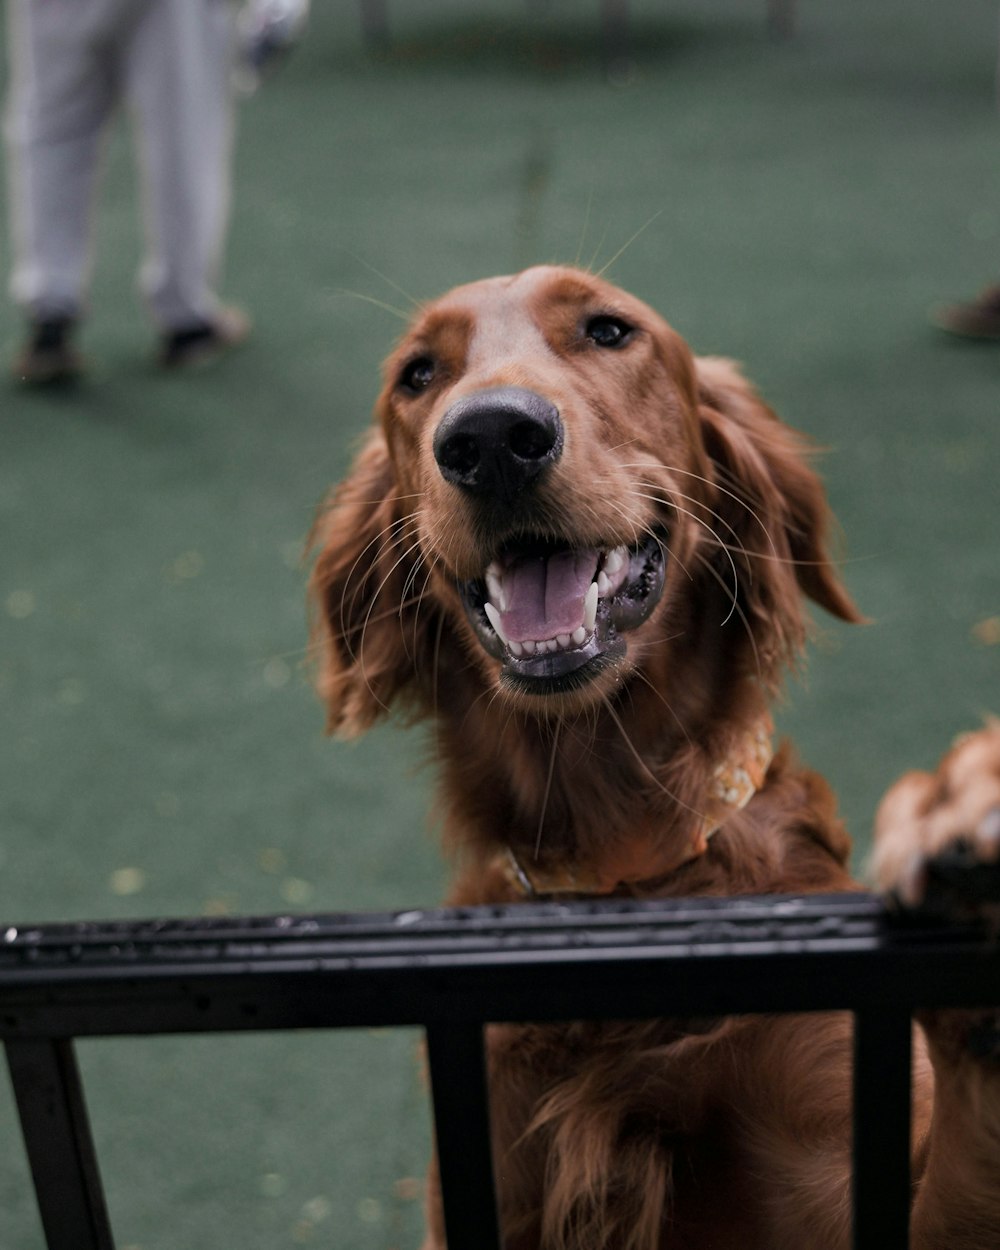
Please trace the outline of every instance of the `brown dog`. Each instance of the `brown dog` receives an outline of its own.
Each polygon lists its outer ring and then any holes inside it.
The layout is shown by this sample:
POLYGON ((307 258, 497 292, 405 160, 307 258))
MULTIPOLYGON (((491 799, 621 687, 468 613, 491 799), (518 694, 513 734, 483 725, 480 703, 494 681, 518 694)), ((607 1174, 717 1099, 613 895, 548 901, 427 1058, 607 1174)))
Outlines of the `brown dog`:
MULTIPOLYGON (((698 358, 654 311, 618 289, 577 269, 543 267, 462 287, 423 308, 388 363, 374 430, 318 524, 314 583, 321 677, 333 731, 357 735, 394 705, 431 722, 441 771, 441 806, 447 842, 459 865, 451 902, 474 905, 557 895, 657 897, 850 889, 848 842, 825 781, 799 766, 787 744, 772 752, 768 701, 805 640, 804 595, 844 621, 859 618, 827 555, 827 502, 802 440, 778 421, 728 361, 698 358)), ((850 1242, 850 1019, 827 1016, 494 1027, 489 1038, 495 1152, 505 1244, 510 1250, 845 1249, 850 1242)), ((964 1043, 971 1013, 929 1015, 915 1053, 913 1247, 978 1250, 1000 1245, 1000 1066, 973 1057, 964 1043)), ((926 857, 963 835, 988 859, 1000 850, 1000 729, 993 726, 956 747, 935 777, 908 777, 889 795, 880 815, 875 865, 881 887, 919 899, 926 857)), ((431 1178, 427 1248, 445 1246, 439 1199, 431 1178)))

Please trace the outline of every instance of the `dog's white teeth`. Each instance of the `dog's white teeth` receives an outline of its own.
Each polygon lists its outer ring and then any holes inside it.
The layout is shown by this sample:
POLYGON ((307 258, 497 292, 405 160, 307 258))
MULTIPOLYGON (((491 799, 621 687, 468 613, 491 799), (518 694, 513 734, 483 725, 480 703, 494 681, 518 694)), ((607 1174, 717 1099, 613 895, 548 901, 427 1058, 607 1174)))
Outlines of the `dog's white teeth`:
POLYGON ((503 615, 509 610, 509 599, 504 586, 504 569, 496 559, 482 573, 488 595, 483 608, 489 624, 513 658, 541 656, 584 646, 595 633, 597 614, 600 599, 612 596, 625 578, 630 558, 628 548, 621 546, 606 551, 584 598, 582 620, 575 630, 544 639, 513 641, 507 637, 503 627, 503 615))
POLYGON ((492 602, 487 601, 484 605, 484 611, 492 627, 498 636, 505 645, 509 645, 509 641, 506 636, 502 627, 500 611, 496 608, 492 602))
POLYGON ((588 633, 593 632, 596 626, 596 614, 600 591, 597 581, 590 583, 585 599, 582 626, 588 633))
POLYGON ((500 567, 495 561, 486 569, 485 578, 490 601, 498 607, 501 612, 506 610, 508 605, 504 591, 500 567))
POLYGON ((542 640, 526 640, 519 642, 504 640, 506 645, 512 656, 516 657, 552 654, 583 645, 593 631, 589 631, 581 625, 572 633, 560 634, 553 638, 542 640))

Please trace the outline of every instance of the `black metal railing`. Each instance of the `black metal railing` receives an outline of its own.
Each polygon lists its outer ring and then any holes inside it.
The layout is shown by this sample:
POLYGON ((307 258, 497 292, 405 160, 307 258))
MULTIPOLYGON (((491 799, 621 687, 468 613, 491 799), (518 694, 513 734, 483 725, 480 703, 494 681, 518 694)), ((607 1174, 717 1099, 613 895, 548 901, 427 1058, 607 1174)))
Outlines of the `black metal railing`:
POLYGON ((911 1016, 920 1007, 1000 1005, 1000 949, 980 930, 891 917, 877 899, 862 894, 634 903, 577 903, 357 915, 59 925, 0 930, 0 1025, 48 1250, 112 1250, 113 1242, 72 1039, 108 1036, 417 1025, 425 1028, 450 1250, 490 1250, 500 1244, 490 1156, 483 1028, 487 1022, 847 1010, 855 1015, 854 1246, 859 1250, 904 1250, 908 1240, 911 1016))

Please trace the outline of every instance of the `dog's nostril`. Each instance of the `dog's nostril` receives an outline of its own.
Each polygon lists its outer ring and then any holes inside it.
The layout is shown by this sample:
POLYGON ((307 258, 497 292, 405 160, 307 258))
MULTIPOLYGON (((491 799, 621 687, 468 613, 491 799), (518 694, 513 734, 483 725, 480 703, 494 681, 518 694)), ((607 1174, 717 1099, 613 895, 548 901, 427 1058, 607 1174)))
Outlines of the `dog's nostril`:
POLYGON ((443 416, 434 435, 433 452, 442 475, 447 481, 469 492, 509 502, 534 482, 562 453, 564 434, 563 425, 556 407, 541 395, 521 387, 497 387, 474 393, 454 403, 443 416))
POLYGON ((441 468, 457 474, 465 475, 474 471, 480 462, 480 451, 478 442, 473 436, 462 434, 455 434, 443 441, 437 452, 437 459, 441 468))
POLYGON ((557 431, 555 426, 530 419, 518 422, 510 428, 508 440, 509 448, 516 457, 525 460, 537 460, 550 454, 555 446, 557 431))

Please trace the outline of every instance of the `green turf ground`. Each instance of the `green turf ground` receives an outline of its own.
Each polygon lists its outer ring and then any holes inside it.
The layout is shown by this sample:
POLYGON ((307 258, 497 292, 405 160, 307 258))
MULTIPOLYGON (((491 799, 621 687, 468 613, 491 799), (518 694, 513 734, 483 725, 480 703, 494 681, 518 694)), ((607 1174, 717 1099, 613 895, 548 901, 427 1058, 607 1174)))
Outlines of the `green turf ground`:
MULTIPOLYGON (((131 155, 123 132, 112 143, 99 223, 98 269, 84 344, 92 366, 88 382, 73 395, 27 395, 0 383, 0 924, 73 918, 383 908, 434 903, 443 873, 425 825, 419 736, 386 728, 354 748, 328 742, 303 669, 305 629, 300 551, 317 501, 342 471, 376 394, 378 365, 400 324, 371 300, 400 306, 460 281, 542 260, 609 261, 643 226, 610 275, 660 308, 699 350, 739 357, 779 411, 830 449, 824 471, 846 536, 846 578, 873 625, 853 631, 824 622, 806 683, 794 685, 780 721, 835 784, 861 848, 879 792, 903 767, 929 765, 955 732, 1000 706, 1000 575, 997 482, 1000 465, 1000 347, 956 344, 928 328, 926 308, 1000 277, 1000 120, 994 108, 997 5, 991 1, 801 0, 799 35, 780 46, 764 37, 762 0, 648 0, 636 4, 638 65, 630 81, 606 84, 595 59, 595 5, 555 0, 533 16, 514 0, 391 4, 395 44, 379 59, 361 48, 354 5, 316 0, 313 28, 296 58, 243 109, 227 292, 254 312, 257 333, 246 350, 198 376, 160 377, 149 363, 152 340, 133 291, 139 243, 131 155)), ((303 1245, 369 1250, 416 1245, 427 1122, 412 1035, 376 1034, 87 1043, 81 1053, 119 1246, 153 1250, 262 1250, 303 1245)), ((42 1245, 6 1084, 0 1082, 0 1249, 35 1250, 42 1245)), ((0 342, 12 350, 20 324, 2 307, 0 342)))

